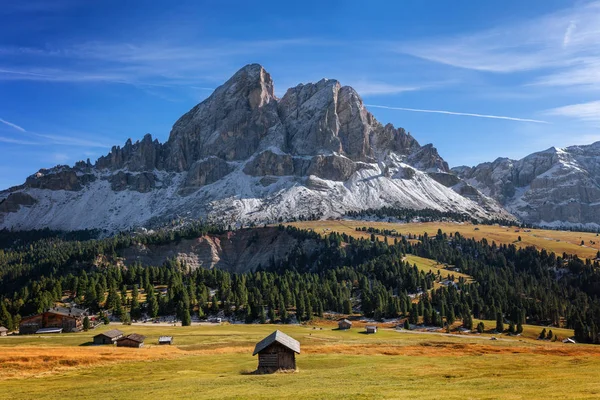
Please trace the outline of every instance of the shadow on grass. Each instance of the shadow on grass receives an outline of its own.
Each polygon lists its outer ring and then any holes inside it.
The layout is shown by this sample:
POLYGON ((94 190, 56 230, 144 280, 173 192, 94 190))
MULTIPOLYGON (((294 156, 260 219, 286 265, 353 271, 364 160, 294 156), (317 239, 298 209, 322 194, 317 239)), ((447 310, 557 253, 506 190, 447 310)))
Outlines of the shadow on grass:
POLYGON ((298 369, 279 369, 263 370, 259 370, 257 369, 253 371, 246 370, 240 371, 240 375, 268 375, 277 373, 278 374, 284 374, 295 373, 299 371, 298 369))

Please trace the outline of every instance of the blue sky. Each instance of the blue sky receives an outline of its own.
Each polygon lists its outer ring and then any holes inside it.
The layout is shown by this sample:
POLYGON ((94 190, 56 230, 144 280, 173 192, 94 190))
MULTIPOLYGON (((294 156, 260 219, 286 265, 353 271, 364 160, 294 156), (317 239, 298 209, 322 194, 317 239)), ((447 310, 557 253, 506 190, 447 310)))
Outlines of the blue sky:
POLYGON ((291 2, 165 1, 16 1, 0 0, 0 189, 18 184, 37 170, 106 154, 112 145, 123 145, 127 138, 140 139, 148 132, 164 143, 175 120, 207 96, 244 64, 258 62, 272 74, 279 97, 288 87, 326 77, 354 87, 379 121, 406 128, 423 144, 432 142, 451 166, 489 161, 501 156, 517 158, 549 147, 591 143, 600 139, 600 1, 515 0, 491 1, 316 1, 291 2))

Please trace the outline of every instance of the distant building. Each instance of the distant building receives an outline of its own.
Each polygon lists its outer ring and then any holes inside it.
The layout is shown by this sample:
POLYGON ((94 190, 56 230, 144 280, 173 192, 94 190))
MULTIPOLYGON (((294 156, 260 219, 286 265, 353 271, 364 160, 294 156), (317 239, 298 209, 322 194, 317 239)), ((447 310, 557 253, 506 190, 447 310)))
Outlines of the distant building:
POLYGON ((158 342, 159 345, 169 345, 173 344, 173 337, 171 336, 160 336, 158 342))
POLYGON ((139 348, 143 347, 145 338, 145 336, 134 333, 131 334, 120 338, 116 341, 118 347, 128 347, 139 348))
POLYGON ((41 329, 50 328, 61 328, 63 332, 77 332, 83 330, 83 320, 88 314, 87 310, 70 307, 71 308, 61 307, 53 307, 41 313, 23 318, 20 323, 19 328, 19 334, 34 334, 41 329))
POLYGON ((365 325, 366 333, 369 334, 373 334, 377 333, 377 326, 373 325, 367 325, 366 327, 365 325))
POLYGON ((96 335, 93 339, 93 343, 97 345, 114 344, 117 340, 123 337, 124 333, 117 329, 113 329, 96 335))
POLYGON ((7 336, 8 332, 8 329, 6 327, 2 326, 0 326, 0 336, 7 336))
POLYGON ((343 319, 339 321, 338 322, 338 329, 341 330, 347 330, 352 328, 352 322, 347 319, 343 319))
POLYGON ((575 340, 570 338, 567 338, 562 341, 563 343, 572 344, 576 344, 576 341, 575 340))
POLYGON ((295 354, 300 354, 300 345, 298 341, 278 330, 276 330, 257 344, 253 352, 253 356, 258 354, 259 361, 257 371, 264 373, 271 373, 280 370, 296 370, 295 354))

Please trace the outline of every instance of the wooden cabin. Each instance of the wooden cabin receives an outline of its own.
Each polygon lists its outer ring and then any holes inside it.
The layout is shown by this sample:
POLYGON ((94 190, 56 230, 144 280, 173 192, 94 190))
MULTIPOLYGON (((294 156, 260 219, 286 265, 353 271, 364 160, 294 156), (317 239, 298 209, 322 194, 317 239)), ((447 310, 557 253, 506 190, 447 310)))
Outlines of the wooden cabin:
POLYGON ((367 325, 366 327, 365 325, 366 333, 369 334, 373 334, 377 333, 377 326, 375 325, 367 325))
POLYGON ((99 334, 94 336, 93 341, 94 344, 99 345, 113 344, 119 339, 123 337, 124 333, 118 329, 114 329, 99 334))
POLYGON ((63 332, 77 332, 83 330, 83 320, 88 314, 87 310, 75 308, 57 307, 53 307, 39 314, 24 317, 21 321, 19 327, 19 334, 33 334, 42 329, 51 328, 62 329, 63 332))
POLYGON ((115 342, 117 343, 117 347, 126 347, 139 348, 143 347, 145 338, 145 336, 134 333, 131 334, 120 338, 115 342))
POLYGON ((7 336, 8 334, 8 329, 6 327, 2 326, 0 326, 0 336, 7 336))
POLYGON ((264 373, 271 373, 280 370, 296 370, 295 354, 300 354, 300 345, 298 341, 278 330, 276 330, 257 344, 253 352, 253 356, 258 354, 258 365, 257 372, 264 373))
POLYGON ((171 336, 160 336, 158 342, 159 345, 169 345, 173 344, 173 337, 171 336))
POLYGON ((339 321, 338 322, 338 329, 341 330, 347 330, 352 328, 352 322, 347 319, 343 319, 339 321))

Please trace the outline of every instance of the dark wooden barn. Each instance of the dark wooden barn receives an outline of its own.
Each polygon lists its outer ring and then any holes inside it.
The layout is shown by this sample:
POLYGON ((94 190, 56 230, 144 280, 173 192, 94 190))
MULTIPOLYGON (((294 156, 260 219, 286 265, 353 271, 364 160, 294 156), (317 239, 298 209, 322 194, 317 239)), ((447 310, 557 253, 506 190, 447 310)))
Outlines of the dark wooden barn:
POLYGON ((300 354, 300 343, 296 340, 278 330, 271 334, 257 344, 252 356, 258 354, 258 366, 257 371, 261 373, 271 373, 280 370, 296 370, 295 354, 300 354))
POLYGON ((338 329, 341 330, 347 330, 352 328, 352 322, 347 319, 343 319, 339 321, 338 322, 338 329))
POLYGON ((378 329, 376 325, 368 325, 364 327, 366 328, 365 329, 367 334, 373 334, 377 333, 377 329, 378 329))
POLYGON ((99 334, 94 336, 93 341, 94 344, 99 345, 109 344, 113 344, 125 334, 118 329, 114 329, 99 334))
POLYGON ((139 348, 143 347, 145 338, 145 336, 134 333, 131 334, 123 337, 122 337, 116 341, 118 347, 130 347, 139 348))

